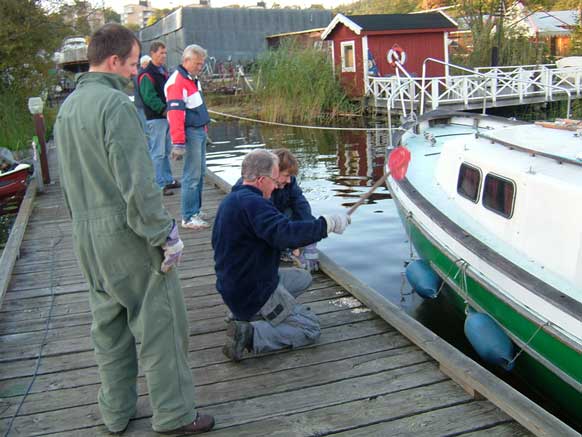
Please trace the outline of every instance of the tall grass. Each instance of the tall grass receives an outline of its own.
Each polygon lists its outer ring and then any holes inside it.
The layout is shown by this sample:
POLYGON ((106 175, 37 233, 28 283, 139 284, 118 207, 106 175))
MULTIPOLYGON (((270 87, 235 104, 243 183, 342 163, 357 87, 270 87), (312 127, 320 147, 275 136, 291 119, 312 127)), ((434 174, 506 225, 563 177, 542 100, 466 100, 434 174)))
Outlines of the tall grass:
MULTIPOLYGON (((17 89, 9 89, 0 87, 0 122, 0 147, 4 147, 14 151, 22 151, 28 148, 32 138, 35 134, 33 119, 28 109, 28 97, 39 94, 34 92, 17 89)), ((45 103, 43 112, 45 121, 46 134, 47 138, 51 136, 54 123, 56 119, 56 115, 58 111, 58 107, 50 107, 45 103)))
POLYGON ((0 100, 2 103, 0 106, 0 147, 5 147, 12 150, 19 150, 23 148, 27 145, 34 134, 33 121, 27 107, 27 101, 17 92, 4 88, 0 88, 0 100))
POLYGON ((291 42, 285 42, 277 50, 269 50, 258 59, 255 74, 256 91, 254 96, 258 114, 261 118, 271 121, 301 123, 326 122, 336 117, 341 113, 353 111, 353 107, 350 103, 333 71, 330 57, 326 52, 311 48, 302 48, 291 42))

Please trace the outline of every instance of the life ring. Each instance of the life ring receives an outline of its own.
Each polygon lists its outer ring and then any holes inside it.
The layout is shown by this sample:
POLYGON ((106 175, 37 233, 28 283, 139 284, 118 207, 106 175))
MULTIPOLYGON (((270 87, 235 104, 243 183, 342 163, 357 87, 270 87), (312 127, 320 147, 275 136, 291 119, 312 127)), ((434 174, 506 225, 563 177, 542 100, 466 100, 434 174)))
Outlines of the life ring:
POLYGON ((398 44, 394 44, 392 48, 388 51, 387 56, 387 61, 391 66, 395 67, 397 62, 402 65, 406 63, 406 54, 403 50, 398 44))

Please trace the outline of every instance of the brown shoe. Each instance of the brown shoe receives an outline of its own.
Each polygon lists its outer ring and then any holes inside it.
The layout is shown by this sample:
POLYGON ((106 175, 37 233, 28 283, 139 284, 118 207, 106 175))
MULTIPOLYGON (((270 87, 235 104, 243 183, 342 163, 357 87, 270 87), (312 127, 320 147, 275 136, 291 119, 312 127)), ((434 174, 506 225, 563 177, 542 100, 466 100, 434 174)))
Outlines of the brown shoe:
POLYGON ((235 362, 241 361, 243 355, 244 349, 252 350, 252 345, 254 329, 250 322, 232 320, 227 323, 227 328, 226 332, 227 338, 226 343, 222 350, 224 355, 235 362))
POLYGON ((212 415, 204 414, 198 414, 196 418, 192 423, 188 424, 176 429, 168 431, 158 431, 159 434, 170 435, 189 435, 207 432, 213 428, 215 423, 214 417, 212 415))
POLYGON ((163 192, 163 196, 170 196, 174 194, 174 193, 170 188, 166 187, 165 186, 162 190, 163 192))

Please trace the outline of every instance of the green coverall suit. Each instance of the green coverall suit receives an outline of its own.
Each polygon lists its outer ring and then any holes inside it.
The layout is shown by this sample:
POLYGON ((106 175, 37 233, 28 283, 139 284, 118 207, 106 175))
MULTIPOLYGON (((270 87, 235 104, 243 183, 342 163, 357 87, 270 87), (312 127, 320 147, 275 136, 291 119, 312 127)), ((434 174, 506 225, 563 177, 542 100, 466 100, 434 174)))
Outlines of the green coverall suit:
POLYGON ((91 332, 101 379, 98 401, 103 420, 110 431, 123 430, 135 412, 137 399, 136 379, 138 371, 136 340, 140 342, 139 357, 147 382, 153 413, 153 428, 157 431, 171 430, 192 422, 196 416, 192 374, 188 364, 188 323, 183 295, 175 268, 165 275, 159 270, 163 259, 163 245, 172 227, 172 219, 163 206, 161 190, 154 184, 154 170, 148 153, 146 140, 135 107, 123 90, 130 81, 118 75, 90 72, 80 76, 76 90, 69 96, 60 109, 55 127, 55 141, 58 147, 61 182, 72 221, 74 247, 89 288, 90 305, 93 318, 91 332))

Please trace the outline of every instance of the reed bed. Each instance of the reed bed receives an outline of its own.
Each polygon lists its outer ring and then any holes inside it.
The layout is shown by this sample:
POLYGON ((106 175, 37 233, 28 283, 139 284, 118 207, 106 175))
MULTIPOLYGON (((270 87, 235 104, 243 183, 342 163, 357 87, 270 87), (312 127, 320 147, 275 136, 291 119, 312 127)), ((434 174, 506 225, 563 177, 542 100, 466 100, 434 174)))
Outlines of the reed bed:
POLYGON ((348 99, 339 82, 338 78, 334 73, 329 55, 324 51, 312 48, 302 48, 291 42, 285 42, 277 49, 268 51, 258 59, 254 75, 256 87, 256 91, 253 97, 258 115, 263 119, 278 122, 300 123, 329 122, 341 114, 355 111, 353 106, 348 99))

